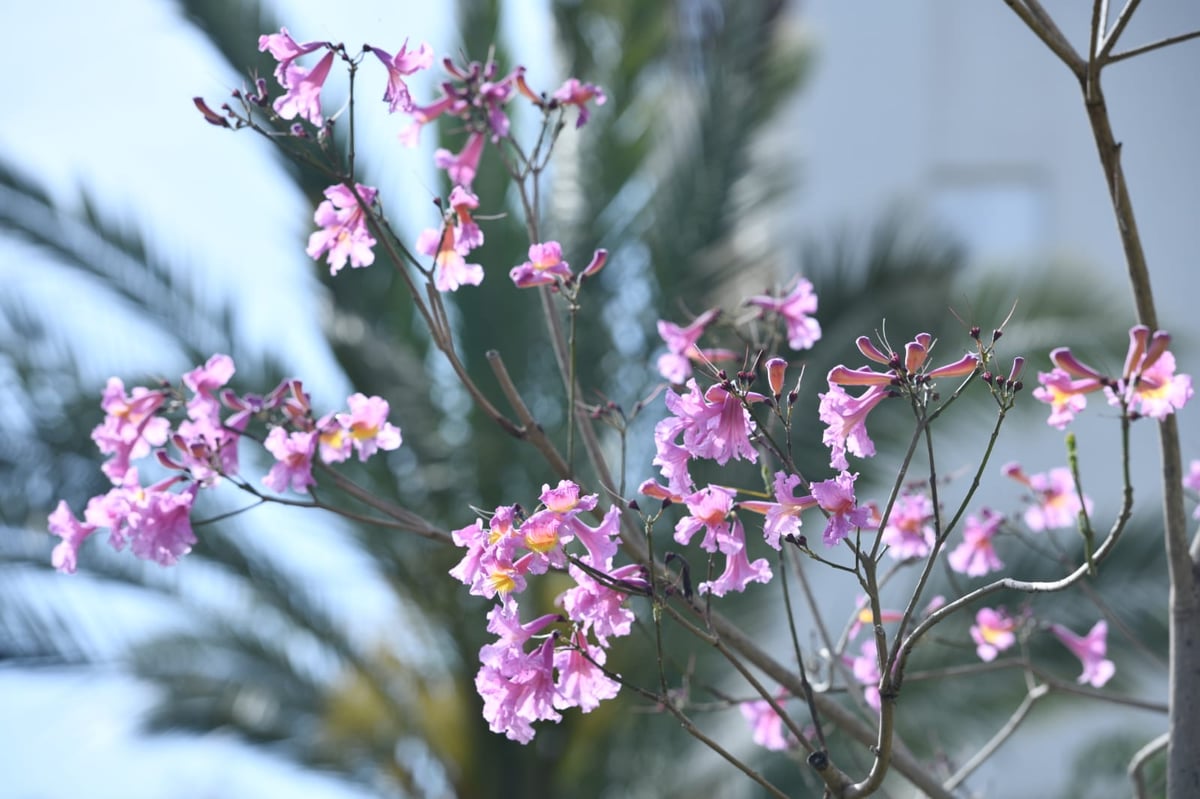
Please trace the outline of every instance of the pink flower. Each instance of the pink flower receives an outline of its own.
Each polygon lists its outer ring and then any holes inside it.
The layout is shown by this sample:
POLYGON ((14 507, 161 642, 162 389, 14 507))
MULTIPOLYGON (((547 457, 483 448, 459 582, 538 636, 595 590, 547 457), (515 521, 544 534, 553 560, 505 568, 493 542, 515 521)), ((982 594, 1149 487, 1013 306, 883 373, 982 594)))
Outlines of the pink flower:
POLYGON ((702 529, 706 531, 700 547, 709 552, 717 552, 719 547, 719 537, 729 532, 728 516, 732 512, 735 493, 732 489, 719 486, 709 485, 683 498, 690 512, 677 523, 674 537, 677 543, 687 546, 694 535, 702 529))
POLYGON ((354 448, 358 453, 360 462, 364 462, 378 450, 395 450, 402 444, 402 436, 400 430, 388 422, 389 406, 387 401, 377 396, 368 397, 361 393, 356 393, 347 398, 349 413, 337 415, 337 419, 348 434, 354 448))
MULTIPOLYGON (((565 591, 558 597, 557 602, 570 620, 580 625, 580 629, 585 633, 591 632, 601 644, 607 646, 609 636, 622 637, 630 634, 635 616, 633 611, 624 606, 628 595, 599 582, 572 564, 567 570, 577 585, 565 591)), ((607 573, 613 584, 629 583, 633 585, 645 586, 645 570, 637 564, 630 564, 607 573)))
POLYGON ((1051 626, 1051 630, 1058 638, 1082 663, 1083 671, 1077 680, 1080 684, 1087 683, 1096 688, 1102 687, 1115 673, 1115 666, 1113 662, 1105 658, 1107 627, 1106 621, 1100 619, 1085 637, 1080 637, 1061 625, 1055 624, 1051 626))
POLYGON ((479 199, 467 189, 460 185, 455 185, 449 196, 449 204, 456 218, 455 229, 455 237, 456 247, 464 255, 471 250, 483 245, 484 239, 483 233, 473 218, 471 212, 479 207, 479 199))
POLYGON ((540 720, 560 721, 562 717, 552 708, 557 691, 554 681, 554 652, 553 639, 547 638, 539 648, 528 654, 519 649, 509 650, 508 655, 499 665, 482 665, 476 677, 476 688, 484 703, 483 714, 493 732, 502 732, 511 740, 526 744, 535 736, 532 722, 540 720))
POLYGON ((553 284, 558 279, 568 280, 573 276, 568 264, 562 258, 561 245, 555 241, 548 242, 531 245, 528 252, 529 260, 510 270, 510 277, 517 287, 521 288, 553 284))
MULTIPOLYGON (((1200 460, 1191 460, 1188 473, 1183 479, 1183 484, 1185 488, 1195 493, 1200 493, 1200 460)), ((1200 506, 1198 506, 1193 514, 1193 518, 1200 518, 1200 506)))
POLYGON ((812 496, 816 499, 822 509, 830 514, 823 535, 823 540, 826 546, 834 546, 847 537, 853 528, 873 528, 871 509, 865 506, 857 506, 854 491, 854 484, 858 475, 842 471, 837 477, 811 485, 812 496))
POLYGON ((571 645, 557 649, 554 656, 554 665, 558 672, 556 685, 557 693, 553 699, 554 707, 558 709, 577 707, 584 713, 592 712, 603 700, 614 698, 619 693, 620 684, 606 675, 601 667, 606 659, 606 651, 599 646, 590 645, 582 631, 571 636, 571 645))
POLYGON ((1027 526, 1035 532, 1051 529, 1062 529, 1076 527, 1078 514, 1083 506, 1090 515, 1093 507, 1091 499, 1085 496, 1081 507, 1071 470, 1065 467, 1058 467, 1044 474, 1026 475, 1015 461, 1002 467, 1004 474, 1029 487, 1035 494, 1034 502, 1026 509, 1024 517, 1027 526))
POLYGON ((114 377, 109 379, 101 401, 101 408, 107 413, 102 423, 92 430, 91 436, 101 453, 113 456, 102 465, 103 472, 116 484, 122 483, 131 467, 131 462, 150 454, 151 448, 164 445, 170 430, 170 421, 156 414, 167 398, 164 392, 136 386, 128 396, 125 392, 123 381, 114 377))
POLYGON ((276 462, 263 479, 263 483, 275 492, 282 493, 290 487, 298 493, 307 493, 309 486, 316 485, 312 473, 312 458, 315 450, 317 433, 313 431, 288 433, 283 427, 275 427, 269 433, 263 446, 276 458, 276 462))
POLYGON ((440 169, 445 169, 452 183, 470 189, 474 178, 477 173, 485 142, 485 137, 483 133, 475 132, 469 135, 466 143, 460 153, 455 154, 444 148, 439 148, 435 151, 434 158, 435 166, 440 169))
POLYGON ((730 350, 720 349, 701 350, 696 344, 706 327, 718 317, 720 310, 710 309, 696 318, 686 327, 681 327, 665 320, 658 320, 657 327, 660 337, 664 340, 669 350, 657 359, 657 367, 660 374, 673 384, 683 384, 692 374, 691 362, 701 363, 732 359, 737 355, 730 350))
POLYGON ((320 93, 327 78, 334 59, 334 53, 330 51, 310 71, 291 62, 283 69, 283 76, 279 82, 287 89, 286 93, 275 100, 273 108, 282 119, 289 120, 299 117, 306 119, 315 126, 320 127, 324 123, 320 103, 320 93))
MULTIPOLYGON (((617 553, 620 528, 621 514, 619 506, 613 505, 606 513, 599 526, 593 528, 578 519, 575 512, 564 518, 563 529, 584 545, 588 553, 581 558, 582 562, 594 568, 604 570, 611 568, 611 559, 617 553)), ((589 495, 594 506, 596 495, 589 495)))
POLYGON ((743 527, 739 519, 734 519, 717 537, 717 546, 726 557, 725 568, 723 572, 716 580, 703 582, 696 588, 700 594, 710 593, 716 596, 723 596, 729 592, 742 592, 750 582, 768 583, 773 575, 768 562, 764 557, 751 562, 748 557, 743 527))
POLYGON ((816 313, 818 301, 810 281, 800 278, 788 295, 778 298, 767 295, 761 295, 748 299, 747 303, 775 313, 784 319, 787 330, 789 346, 794 350, 810 349, 821 336, 820 324, 810 315, 816 313))
MULTIPOLYGON (((1171 339, 1165 331, 1158 331, 1151 336, 1148 327, 1140 325, 1130 329, 1130 348, 1127 357, 1123 383, 1127 401, 1133 412, 1161 421, 1176 410, 1181 409, 1192 396, 1193 392, 1190 375, 1175 375, 1176 362, 1173 354, 1165 349, 1171 339)), ((1118 404, 1115 393, 1110 392, 1110 404, 1118 404)))
POLYGON ((597 106, 605 104, 607 98, 603 91, 595 85, 590 83, 582 83, 575 78, 569 78, 562 86, 553 93, 552 98, 563 105, 575 105, 578 109, 576 128, 584 126, 589 118, 588 102, 594 100, 597 106))
POLYGON ((54 511, 50 514, 48 521, 49 531, 63 540, 53 549, 51 558, 53 567, 62 573, 75 573, 77 565, 77 552, 82 542, 98 529, 96 525, 82 522, 75 517, 65 501, 61 500, 54 511))
POLYGON ((994 660, 1000 652, 1009 648, 1017 642, 1014 633, 1019 620, 1010 617, 1001 609, 981 608, 976 614, 976 623, 970 627, 970 634, 977 646, 977 654, 985 663, 994 660))
POLYGON ((881 709, 881 697, 878 685, 881 679, 881 673, 878 659, 876 643, 874 638, 867 638, 861 645, 860 654, 851 660, 852 672, 855 678, 863 687, 864 698, 869 706, 877 711, 881 709))
POLYGON ((831 381, 828 392, 820 394, 819 419, 827 425, 821 441, 831 449, 830 467, 841 470, 848 468, 847 452, 861 458, 875 456, 875 447, 868 434, 865 424, 866 416, 890 393, 883 386, 872 386, 858 398, 853 397, 831 381))
POLYGON ((379 48, 368 46, 388 70, 388 83, 383 100, 389 104, 389 113, 393 113, 398 109, 407 112, 414 108, 404 77, 431 66, 434 54, 428 44, 423 43, 413 52, 407 51, 407 40, 394 56, 379 48))
POLYGON ((1004 565, 995 552, 992 541, 994 535, 1004 520, 1003 515, 983 507, 979 518, 972 515, 968 517, 964 529, 964 541, 948 555, 948 563, 952 570, 972 577, 984 575, 992 571, 1002 569, 1004 565))
POLYGON ((930 552, 934 543, 934 532, 929 523, 933 517, 933 506, 930 498, 923 494, 901 494, 894 505, 887 524, 882 533, 882 540, 889 548, 889 553, 894 559, 903 560, 924 557, 930 552))
MULTIPOLYGON (((314 221, 321 228, 310 235, 306 253, 315 260, 327 252, 331 275, 336 274, 349 262, 353 268, 370 266, 374 260, 373 247, 377 242, 370 234, 364 212, 353 192, 344 184, 337 184, 326 189, 323 194, 327 199, 319 205, 314 215, 314 221)), ((377 189, 356 183, 356 189, 367 207, 374 203, 377 193, 377 189)))
MULTIPOLYGON (((771 751, 784 751, 791 748, 793 743, 783 723, 782 718, 765 699, 739 703, 739 709, 742 715, 751 726, 753 742, 771 751)), ((781 701, 787 694, 781 694, 777 701, 781 701)))
POLYGON ((110 528, 109 543, 119 552, 128 542, 135 556, 169 566, 189 551, 196 540, 190 524, 190 513, 197 489, 194 483, 178 494, 167 490, 182 478, 170 478, 149 487, 142 487, 138 482, 136 472, 131 470, 127 483, 89 501, 85 514, 87 525, 110 528))
MULTIPOLYGON (((746 459, 753 463, 757 461, 757 453, 748 439, 752 430, 752 421, 741 400, 718 385, 713 385, 702 395, 694 380, 687 380, 687 394, 666 391, 665 403, 675 418, 661 420, 655 430, 657 453, 654 463, 660 465, 672 491, 683 494, 690 491, 691 479, 687 469, 687 461, 690 457, 715 459, 722 466, 731 459, 746 459), (681 434, 684 439, 681 447, 676 440, 681 434)), ((749 391, 746 396, 748 401, 762 401, 763 396, 749 391)))
POLYGON ((295 59, 329 45, 325 42, 316 41, 299 44, 292 38, 286 27, 282 27, 278 34, 260 35, 258 48, 260 52, 268 51, 279 62, 274 73, 277 80, 286 88, 286 71, 295 59))
POLYGON ((1038 379, 1041 385, 1032 391, 1034 398, 1051 405, 1051 414, 1046 422, 1061 431, 1086 407, 1086 394, 1099 389, 1102 383, 1094 378, 1073 379, 1069 373, 1056 367, 1050 372, 1039 372, 1038 379))
POLYGON ((780 471, 775 474, 774 481, 775 502, 755 501, 745 501, 738 503, 738 508, 765 514, 766 518, 763 527, 764 537, 768 545, 777 550, 781 549, 780 540, 798 535, 801 524, 800 512, 817 505, 817 501, 811 494, 797 498, 794 493, 800 482, 799 476, 780 471))
POLYGON ((485 276, 481 265, 466 262, 463 254, 463 250, 458 241, 456 228, 448 226, 439 229, 427 229, 421 233, 416 244, 417 251, 435 257, 437 272, 434 282, 437 289, 442 292, 453 291, 464 285, 479 285, 485 276))

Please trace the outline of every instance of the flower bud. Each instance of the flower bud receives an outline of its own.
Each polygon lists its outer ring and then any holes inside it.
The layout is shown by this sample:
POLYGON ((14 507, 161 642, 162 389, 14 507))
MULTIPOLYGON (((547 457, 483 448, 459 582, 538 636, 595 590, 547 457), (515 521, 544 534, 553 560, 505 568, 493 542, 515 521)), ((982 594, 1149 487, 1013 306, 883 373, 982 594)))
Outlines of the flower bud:
POLYGON ((780 358, 772 358, 767 361, 766 366, 769 385, 774 396, 778 398, 782 395, 783 391, 787 362, 780 358))
POLYGON ((585 268, 581 274, 581 277, 589 277, 597 273, 603 268, 607 261, 608 253, 606 249, 601 248, 596 250, 590 263, 585 268))

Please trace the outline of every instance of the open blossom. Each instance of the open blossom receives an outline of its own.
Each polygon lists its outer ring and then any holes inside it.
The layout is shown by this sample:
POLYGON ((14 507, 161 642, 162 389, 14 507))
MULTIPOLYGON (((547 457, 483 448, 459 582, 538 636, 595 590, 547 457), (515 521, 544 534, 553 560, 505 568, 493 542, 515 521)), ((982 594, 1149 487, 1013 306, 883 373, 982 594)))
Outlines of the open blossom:
POLYGON ((1051 630, 1056 636, 1081 662, 1083 670, 1077 680, 1080 684, 1087 683, 1098 689, 1107 683, 1115 673, 1115 666, 1113 662, 1105 658, 1107 627, 1106 621, 1100 620, 1093 627, 1086 636, 1080 637, 1067 628, 1057 624, 1051 626, 1051 630))
POLYGON ((266 34, 259 37, 258 48, 260 52, 269 52, 278 62, 274 75, 283 87, 288 87, 286 71, 296 59, 302 56, 328 46, 326 42, 317 41, 302 43, 296 43, 285 26, 276 34, 266 34))
POLYGON ((743 527, 739 519, 734 518, 717 536, 717 547, 726 556, 725 569, 715 580, 702 582, 697 588, 699 594, 710 593, 716 596, 724 596, 727 592, 743 592, 750 582, 768 583, 772 576, 768 561, 764 558, 749 561, 743 527))
MULTIPOLYGON (((771 751, 784 751, 791 748, 794 743, 784 725, 782 718, 765 699, 739 703, 739 710, 751 727, 753 742, 771 751)), ((787 696, 782 691, 775 701, 780 702, 787 696)))
POLYGON ((729 526, 728 518, 732 511, 735 492, 731 489, 714 485, 709 485, 683 498, 690 512, 677 523, 674 536, 676 543, 687 546, 698 531, 704 530, 705 534, 700 546, 709 553, 718 551, 719 537, 723 534, 728 534, 729 526))
POLYGON ((109 528, 109 544, 119 551, 128 543, 135 556, 167 566, 172 565, 191 549, 196 540, 190 523, 190 513, 198 487, 193 483, 179 493, 168 490, 183 479, 175 476, 145 488, 138 481, 136 470, 130 470, 125 483, 89 500, 85 513, 85 521, 81 522, 74 517, 65 503, 61 502, 49 519, 49 531, 63 539, 52 555, 52 563, 59 571, 74 572, 76 565, 76 553, 81 543, 99 528, 109 528))
POLYGON ((823 535, 823 540, 826 546, 833 546, 845 539, 854 528, 869 528, 873 526, 873 518, 870 507, 857 505, 854 490, 854 484, 858 475, 847 472, 843 472, 834 478, 811 485, 812 496, 817 500, 821 508, 830 514, 823 535))
POLYGON ((767 295, 761 295, 748 299, 747 303, 777 314, 785 320, 789 346, 794 350, 810 349, 821 336, 820 324, 812 316, 817 310, 818 300, 810 281, 801 277, 790 292, 785 296, 777 298, 767 295))
MULTIPOLYGON (((331 276, 344 268, 348 260, 352 268, 371 266, 374 260, 373 247, 377 242, 370 234, 364 213, 353 192, 344 184, 337 184, 326 189, 323 194, 327 199, 319 205, 314 215, 314 221, 321 228, 310 235, 306 253, 315 260, 327 253, 331 276)), ((377 194, 377 189, 356 183, 357 192, 368 207, 373 203, 377 194)))
POLYGON ((779 551, 781 539, 785 539, 798 535, 801 524, 800 512, 817 505, 817 499, 810 495, 795 497, 795 489, 800 485, 800 477, 780 471, 775 474, 774 481, 775 502, 753 500, 740 502, 739 508, 765 514, 763 531, 765 540, 773 548, 779 551))
MULTIPOLYGON (((575 581, 576 586, 563 592, 556 600, 569 619, 580 625, 581 632, 593 634, 601 645, 607 646, 609 637, 622 637, 630 634, 635 616, 634 612, 625 606, 628 595, 596 580, 573 564, 568 567, 568 572, 575 581)), ((613 584, 627 583, 642 587, 647 586, 645 568, 637 564, 630 564, 608 572, 608 576, 613 584)))
POLYGON ((829 392, 819 394, 819 419, 827 425, 821 441, 831 449, 830 467, 837 469, 848 469, 847 452, 861 458, 875 456, 875 446, 869 435, 865 424, 867 415, 884 399, 889 396, 888 390, 882 386, 872 386, 857 398, 850 395, 839 385, 830 381, 829 392))
POLYGON ((552 638, 548 638, 530 654, 519 648, 508 649, 507 656, 497 665, 482 664, 475 681, 476 688, 483 701, 483 715, 493 732, 504 733, 509 739, 527 744, 535 735, 532 722, 540 720, 561 721, 561 715, 554 710, 554 699, 558 694, 554 678, 554 643, 552 638))
POLYGON ((975 624, 970 627, 970 635, 975 643, 978 656, 985 662, 994 660, 1000 652, 1010 648, 1016 641, 1014 631, 1018 624, 1018 620, 1011 617, 1002 609, 982 608, 977 612, 975 624))
POLYGON ((324 124, 320 101, 320 94, 330 71, 334 58, 334 53, 330 50, 310 71, 292 62, 284 69, 280 83, 287 89, 286 93, 275 100, 273 108, 282 119, 289 120, 300 117, 319 127, 324 124))
POLYGON ((518 288, 522 288, 553 284, 558 279, 568 280, 572 275, 569 265, 562 259, 561 245, 556 240, 531 245, 528 252, 529 260, 510 270, 510 277, 518 288))
MULTIPOLYGON (((702 394, 693 378, 686 383, 687 392, 680 394, 667 390, 664 401, 672 415, 660 421, 655 428, 656 455, 652 463, 659 466, 673 494, 690 494, 693 488, 687 462, 692 458, 714 459, 722 466, 731 459, 745 459, 756 463, 757 453, 750 441, 752 420, 738 398, 716 384, 702 394)), ((747 392, 747 401, 761 401, 766 398, 752 392, 747 392)))
POLYGON ((445 148, 438 148, 434 155, 434 163, 437 168, 446 170, 452 183, 470 189, 478 169, 486 140, 483 133, 477 132, 470 134, 462 150, 456 154, 445 148))
POLYGON ((434 281, 435 287, 441 292, 454 291, 464 285, 478 285, 484 280, 484 273, 481 264, 467 263, 464 256, 464 248, 458 239, 458 230, 451 226, 444 226, 440 229, 426 229, 419 235, 416 245, 417 251, 423 254, 434 256, 437 269, 434 281))
POLYGON ((554 100, 563 105, 575 105, 578 110, 576 129, 586 125, 590 115, 587 103, 593 100, 596 106, 604 104, 607 99, 602 89, 593 84, 582 82, 575 78, 570 78, 551 95, 554 100))
POLYGON ((402 436, 400 430, 388 421, 389 405, 387 401, 377 396, 367 396, 357 391, 346 400, 350 412, 338 414, 337 420, 346 431, 354 449, 358 452, 359 460, 364 462, 379 450, 395 450, 402 444, 402 436))
POLYGON ((389 104, 389 114, 399 110, 410 111, 414 105, 403 77, 412 75, 419 70, 429 68, 433 59, 433 52, 428 44, 422 43, 413 51, 409 51, 407 40, 394 56, 380 48, 367 46, 386 67, 388 72, 388 83, 383 100, 389 104))
POLYGON ((314 431, 298 431, 289 433, 283 427, 274 427, 268 435, 263 446, 276 458, 276 462, 264 478, 263 483, 272 490, 281 493, 290 488, 298 493, 307 493, 309 486, 316 485, 312 473, 312 460, 315 450, 318 433, 314 431))
POLYGON ((1027 526, 1033 531, 1038 532, 1051 529, 1062 529, 1076 526, 1078 513, 1084 507, 1089 515, 1094 507, 1091 499, 1085 496, 1081 506, 1071 471, 1065 467, 1055 468, 1044 474, 1026 475, 1017 463, 1009 463, 1003 467, 1004 474, 1027 486, 1034 492, 1033 502, 1025 511, 1024 518, 1027 526))
POLYGON ((1004 516, 984 507, 979 516, 968 516, 964 528, 964 540, 948 556, 948 563, 952 570, 972 577, 984 575, 992 571, 1002 569, 1004 565, 996 553, 992 541, 993 537, 1004 520, 1004 516))
POLYGON ((725 349, 701 349, 696 345, 706 327, 716 319, 720 313, 718 309, 711 309, 699 316, 684 328, 665 320, 658 320, 657 331, 669 350, 657 359, 657 369, 662 376, 673 384, 683 384, 692 374, 692 362, 714 362, 720 360, 727 360, 737 357, 733 351, 725 349))
POLYGON ((933 517, 933 505, 929 497, 923 494, 902 494, 897 499, 890 514, 888 523, 881 534, 883 542, 889 547, 889 554, 894 558, 900 560, 923 557, 930 552, 934 543, 934 532, 930 522, 933 517))
POLYGON ((602 647, 590 644, 583 632, 577 632, 571 636, 571 646, 560 647, 555 651, 554 664, 558 674, 556 683, 557 693, 553 700, 554 706, 559 709, 578 707, 582 713, 590 713, 604 700, 614 698, 620 692, 620 684, 606 675, 601 667, 606 661, 607 653, 602 647))
POLYGON ((131 462, 149 454, 152 447, 163 446, 170 432, 170 421, 156 414, 167 398, 163 391, 134 387, 128 395, 120 378, 109 378, 100 404, 106 415, 102 423, 92 430, 91 436, 101 453, 111 456, 102 466, 104 473, 115 483, 120 484, 131 467, 131 462))
POLYGON ((1094 378, 1075 379, 1063 369, 1055 368, 1049 372, 1039 372, 1038 377, 1040 385, 1031 392, 1035 398, 1050 405, 1052 410, 1047 424, 1062 430, 1086 407, 1086 394, 1099 389, 1102 385, 1100 381, 1094 378))

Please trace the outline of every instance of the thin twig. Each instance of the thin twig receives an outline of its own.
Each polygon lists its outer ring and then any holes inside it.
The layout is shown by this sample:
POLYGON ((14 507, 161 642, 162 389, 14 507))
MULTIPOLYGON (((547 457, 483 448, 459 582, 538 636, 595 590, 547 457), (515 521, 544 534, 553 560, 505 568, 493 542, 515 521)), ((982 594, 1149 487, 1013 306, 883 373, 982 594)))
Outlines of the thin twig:
POLYGON ((1123 51, 1112 55, 1107 60, 1107 64, 1115 63, 1139 55, 1192 39, 1200 38, 1200 30, 1169 37, 1149 44, 1123 51))
POLYGON ((1045 686, 1039 686, 1029 691, 1021 703, 1008 720, 985 745, 978 750, 958 771, 943 783, 943 787, 950 791, 954 790, 995 752, 1016 731, 1036 702, 1048 693, 1045 686))

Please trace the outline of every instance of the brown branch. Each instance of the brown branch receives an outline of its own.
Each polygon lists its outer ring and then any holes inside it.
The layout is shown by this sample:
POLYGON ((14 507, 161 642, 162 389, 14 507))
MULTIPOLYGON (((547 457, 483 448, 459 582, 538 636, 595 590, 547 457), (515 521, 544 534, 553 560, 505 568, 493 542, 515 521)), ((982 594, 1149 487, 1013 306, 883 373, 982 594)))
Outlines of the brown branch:
POLYGON ((1200 37, 1200 30, 1173 36, 1145 45, 1120 52, 1109 56, 1106 63, 1114 63, 1175 44, 1200 37))

